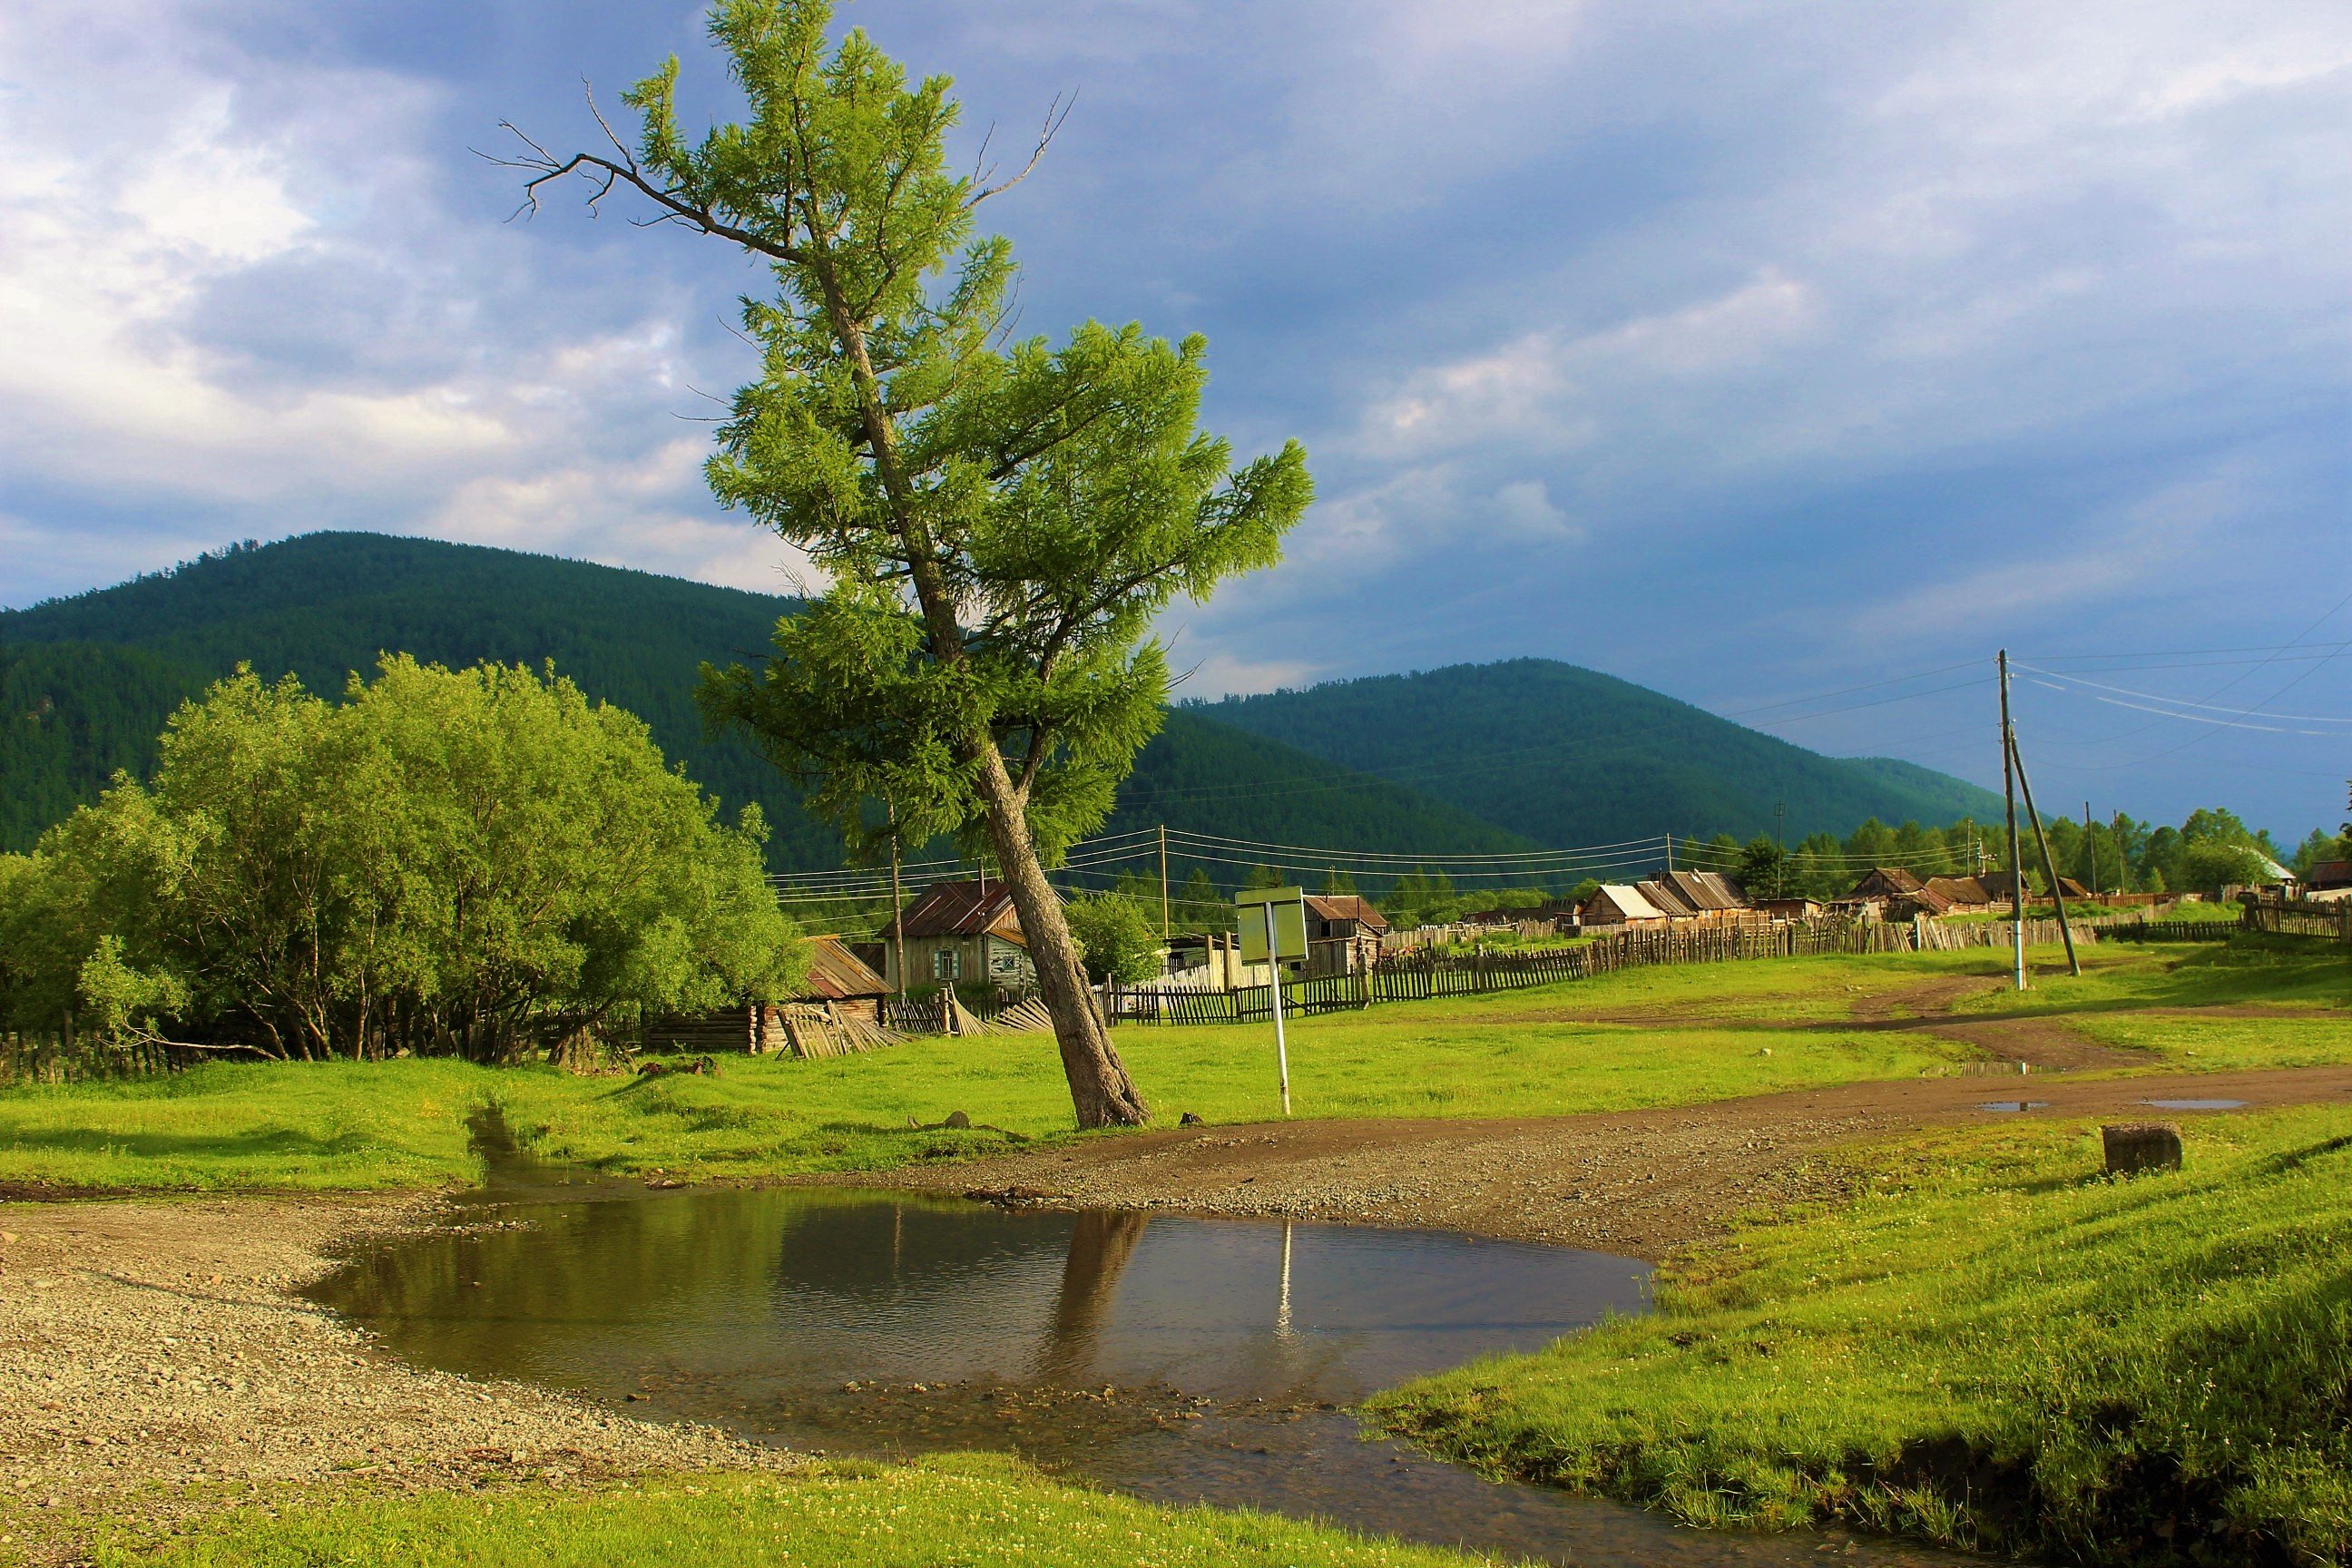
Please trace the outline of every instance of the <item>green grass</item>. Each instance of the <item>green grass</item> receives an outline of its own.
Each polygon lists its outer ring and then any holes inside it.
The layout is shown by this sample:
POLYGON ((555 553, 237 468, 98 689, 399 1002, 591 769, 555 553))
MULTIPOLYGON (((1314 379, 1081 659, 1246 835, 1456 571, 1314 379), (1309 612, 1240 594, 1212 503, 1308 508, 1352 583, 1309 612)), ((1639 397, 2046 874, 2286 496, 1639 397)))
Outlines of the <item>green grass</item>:
MULTIPOLYGON (((817 1060, 725 1058, 719 1078, 580 1079, 549 1068, 483 1068, 446 1060, 308 1064, 210 1064, 173 1077, 0 1089, 0 1183, 109 1188, 402 1188, 474 1180, 463 1117, 491 1101, 537 1154, 615 1172, 719 1179, 874 1170, 1007 1147, 998 1132, 915 1131, 955 1110, 1029 1138, 1066 1134, 1071 1115, 1057 1058, 1045 1036, 929 1039, 867 1055, 817 1060)), ((1289 1037, 1296 1110, 1300 1116, 1541 1115, 1664 1106, 1862 1079, 1916 1077, 1962 1058, 1965 1048, 1933 1039, 1834 1028, 1772 1038, 1768 1057, 1754 1035, 1706 1025, 1711 1016, 1837 1022, 1859 996, 1989 964, 1982 953, 1893 958, 1842 958, 1644 970, 1522 992, 1405 1004, 1294 1020, 1289 1037), (1672 1026, 1575 1021, 1596 1014, 1655 1018, 1672 1026)), ((1279 1116, 1269 1026, 1136 1027, 1119 1031, 1118 1048, 1164 1121, 1188 1110, 1225 1124, 1279 1116)))
POLYGON ((1664 1275, 1656 1314, 1608 1323, 1530 1357, 1491 1361, 1381 1396, 1374 1418, 1447 1456, 1503 1472, 1654 1504, 1695 1523, 1793 1527, 1832 1519, 1958 1545, 2114 1562, 2338 1562, 2352 1545, 2352 1108, 2194 1121, 2184 1171, 2116 1181, 2100 1178, 2096 1126, 2029 1122, 1915 1137, 1853 1158, 1860 1197, 1752 1229, 1664 1275))
POLYGON ((2338 1065, 2352 1062, 2352 964, 2340 950, 2297 939, 2246 936, 2227 942, 2179 947, 2110 944, 2083 949, 2084 974, 2075 979, 2057 966, 2037 965, 2031 990, 1991 990, 1959 1001, 1954 1010, 1962 1014, 2057 1018, 2095 1043, 2147 1054, 2147 1068, 2217 1071, 2338 1065), (2198 1009, 2243 1009, 2249 1016, 2198 1016, 2198 1009))
POLYGON ((721 1476, 657 1479, 584 1491, 507 1489, 483 1497, 444 1494, 232 1510, 203 1517, 176 1535, 118 1526, 91 1555, 100 1568, 327 1568, 389 1563, 547 1568, 729 1568, 795 1564, 844 1568, 1097 1568, 1103 1564, 1362 1568, 1459 1568, 1493 1560, 1402 1545, 1264 1514, 1159 1507, 1055 1484, 1013 1460, 959 1455, 900 1468, 829 1466, 805 1477, 721 1476))
MULTIPOLYGON (((490 1069, 442 1059, 367 1064, 214 1064, 166 1078, 0 1089, 0 1184, 126 1189, 392 1189, 467 1183, 478 1174, 463 1123, 471 1110, 493 1102, 538 1154, 616 1173, 723 1180, 869 1171, 1007 1148, 1000 1132, 914 1131, 955 1110, 1030 1139, 1067 1135, 1071 1114, 1055 1053, 1045 1037, 931 1037, 878 1053, 822 1060, 723 1058, 721 1077, 577 1078, 543 1067, 490 1069)), ((1302 1117, 1533 1116, 1648 1108, 1950 1070, 1967 1048, 1924 1035, 1840 1028, 1863 1005, 1882 1015, 1907 1011, 1902 994, 1923 984, 2004 973, 2005 954, 1978 951, 1648 968, 1535 989, 1410 1003, 1293 1020, 1289 1033, 1296 1112, 1302 1117)), ((2147 1050, 2150 1067, 2287 1066, 2352 1060, 2352 967, 2311 944, 2244 938, 2225 946, 2085 948, 2086 975, 2074 981, 2038 949, 2034 989, 2021 994, 1991 988, 1964 999, 1959 1010, 2061 1017, 2094 1038, 2147 1050), (2201 1018, 2146 1011, 2252 1003, 2278 1010, 2276 1019, 2201 1018)), ((1118 1047, 1163 1122, 1189 1110, 1221 1124, 1277 1118, 1270 1026, 1121 1027, 1118 1047)))

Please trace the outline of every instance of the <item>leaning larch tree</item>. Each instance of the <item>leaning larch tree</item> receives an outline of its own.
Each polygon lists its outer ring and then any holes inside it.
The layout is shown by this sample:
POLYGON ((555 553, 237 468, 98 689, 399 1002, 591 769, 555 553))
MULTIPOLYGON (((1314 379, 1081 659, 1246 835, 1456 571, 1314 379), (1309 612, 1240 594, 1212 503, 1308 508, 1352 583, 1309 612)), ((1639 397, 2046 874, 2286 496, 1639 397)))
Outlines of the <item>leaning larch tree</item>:
POLYGON ((829 47, 832 7, 822 0, 723 0, 710 24, 750 112, 689 145, 677 128, 676 58, 624 96, 640 120, 635 146, 559 155, 524 139, 529 207, 552 181, 586 176, 593 204, 625 187, 652 205, 641 224, 682 226, 765 259, 774 296, 744 301, 743 327, 763 353, 761 378, 739 391, 707 471, 715 494, 803 549, 826 582, 801 613, 781 620, 763 667, 704 670, 705 711, 747 733, 861 853, 888 831, 917 843, 941 833, 992 855, 1010 889, 1055 1028, 1079 1126, 1135 1124, 1149 1117, 1095 1006, 1047 868, 1108 815, 1115 786, 1161 721, 1170 673, 1152 620, 1178 594, 1202 600, 1223 579, 1272 563, 1312 492, 1298 445, 1234 468, 1228 444, 1196 430, 1205 345, 1088 321, 1059 346, 1011 333, 1011 247, 977 230, 975 210, 1034 170, 1058 121, 1051 115, 1025 166, 1003 181, 950 174, 944 141, 959 116, 945 77, 908 88, 903 69, 856 30, 829 47))

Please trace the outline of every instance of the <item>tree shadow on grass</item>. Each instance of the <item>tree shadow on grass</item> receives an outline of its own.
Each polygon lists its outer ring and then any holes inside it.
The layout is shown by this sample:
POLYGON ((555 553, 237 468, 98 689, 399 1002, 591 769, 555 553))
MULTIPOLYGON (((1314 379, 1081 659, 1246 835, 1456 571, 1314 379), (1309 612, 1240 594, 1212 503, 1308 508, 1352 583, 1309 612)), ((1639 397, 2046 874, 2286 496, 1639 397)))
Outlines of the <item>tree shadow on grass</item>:
POLYGON ((259 1157, 284 1159, 324 1159, 381 1150, 381 1140, 357 1130, 324 1137, 291 1128, 263 1128, 214 1133, 110 1131, 78 1128, 11 1131, 9 1138, 14 1150, 59 1153, 113 1154, 158 1163, 186 1163, 259 1157))

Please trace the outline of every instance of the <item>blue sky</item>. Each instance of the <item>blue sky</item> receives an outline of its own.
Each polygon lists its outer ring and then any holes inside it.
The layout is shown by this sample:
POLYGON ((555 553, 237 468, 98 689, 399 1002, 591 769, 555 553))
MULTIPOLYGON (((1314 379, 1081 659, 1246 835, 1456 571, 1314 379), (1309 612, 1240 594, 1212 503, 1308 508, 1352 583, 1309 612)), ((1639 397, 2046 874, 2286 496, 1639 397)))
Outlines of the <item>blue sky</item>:
MULTIPOLYGON (((1057 92, 1078 105, 1040 173, 989 210, 1025 260, 1024 327, 1051 334, 1088 315, 1212 339, 1211 423, 1247 450, 1304 438, 1321 494, 1283 565, 1166 623, 1199 694, 1528 654, 1587 663, 1832 752, 1895 754, 1996 784, 1989 659, 2005 643, 2036 668, 2017 692, 2022 736, 2046 806, 2169 816, 2223 803, 2285 834, 2343 819, 2352 726, 2352 9, 2320 4, 1816 5, 1569 3, 867 3, 845 11, 918 69, 956 75, 970 131, 1020 143, 1057 92)), ((751 368, 726 321, 760 275, 709 241, 591 217, 567 200, 515 224, 513 177, 471 156, 510 117, 552 144, 585 144, 584 76, 606 101, 669 52, 685 58, 688 103, 724 105, 697 7, 679 4, 15 0, 0 27, 0 605, 86 589, 233 539, 362 527, 541 550, 754 587, 781 588, 791 562, 702 493, 703 416, 751 368)))

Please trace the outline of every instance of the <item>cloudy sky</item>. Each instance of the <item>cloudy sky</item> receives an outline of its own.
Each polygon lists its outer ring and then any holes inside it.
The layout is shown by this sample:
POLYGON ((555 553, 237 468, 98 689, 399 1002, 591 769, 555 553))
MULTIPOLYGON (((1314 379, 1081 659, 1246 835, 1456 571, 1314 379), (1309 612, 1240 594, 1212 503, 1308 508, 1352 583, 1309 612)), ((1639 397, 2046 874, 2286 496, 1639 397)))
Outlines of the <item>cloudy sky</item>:
MULTIPOLYGON (((1211 422, 1247 450, 1303 437, 1322 497, 1282 565, 1166 625, 1200 694, 1531 654, 1590 664, 1832 752, 1895 754, 1997 784, 1989 660, 2004 643, 2027 662, 2019 721, 2045 805, 2169 816, 2224 803, 2284 833, 2342 820, 2352 727, 2352 12, 2338 1, 1782 5, 1554 0, 1043 0, 1014 5, 862 0, 845 13, 916 68, 954 74, 971 130, 1019 142, 1058 92, 1078 104, 1040 174, 989 210, 1026 261, 1024 328, 1051 333, 1089 315, 1212 338, 1211 422)), ((606 98, 675 50, 692 105, 726 109, 697 6, 664 0, 11 0, 0 18, 0 605, 84 590, 234 539, 356 527, 506 545, 778 589, 783 552, 702 493, 703 417, 751 366, 727 321, 759 274, 709 240, 592 217, 570 200, 514 224, 515 179, 475 156, 511 117, 551 144, 586 145, 583 77, 606 98)))

